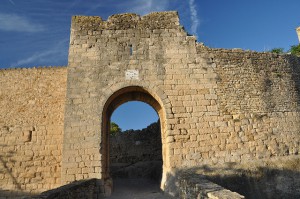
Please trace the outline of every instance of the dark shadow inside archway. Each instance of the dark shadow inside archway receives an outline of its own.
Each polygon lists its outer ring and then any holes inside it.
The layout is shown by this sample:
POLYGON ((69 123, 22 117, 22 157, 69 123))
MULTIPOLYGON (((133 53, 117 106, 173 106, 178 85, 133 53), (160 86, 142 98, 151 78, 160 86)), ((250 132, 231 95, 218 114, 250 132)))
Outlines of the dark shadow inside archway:
POLYGON ((122 189, 121 186, 128 186, 131 182, 149 183, 150 179, 154 190, 152 191, 160 191, 160 184, 163 171, 163 165, 164 153, 162 145, 162 137, 161 133, 164 125, 164 116, 162 107, 156 98, 145 89, 137 86, 132 86, 121 89, 113 94, 108 100, 105 105, 103 113, 101 152, 105 158, 102 163, 104 170, 103 175, 108 179, 112 178, 114 186, 113 191, 113 196, 117 189, 122 189), (132 101, 138 101, 143 102, 151 106, 157 113, 159 117, 158 123, 150 125, 149 128, 138 131, 131 131, 124 132, 119 135, 110 135, 110 119, 114 111, 123 104, 132 101), (132 181, 132 179, 140 179, 136 180, 132 181), (129 179, 126 181, 123 179, 129 179))

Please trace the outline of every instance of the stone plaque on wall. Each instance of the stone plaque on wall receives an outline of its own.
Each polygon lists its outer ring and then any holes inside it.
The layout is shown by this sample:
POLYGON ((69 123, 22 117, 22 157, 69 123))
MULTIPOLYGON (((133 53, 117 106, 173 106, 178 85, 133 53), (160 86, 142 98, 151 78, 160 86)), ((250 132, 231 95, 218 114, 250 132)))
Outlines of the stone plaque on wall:
POLYGON ((139 80, 139 71, 137 70, 126 70, 125 75, 125 79, 128 80, 139 80))

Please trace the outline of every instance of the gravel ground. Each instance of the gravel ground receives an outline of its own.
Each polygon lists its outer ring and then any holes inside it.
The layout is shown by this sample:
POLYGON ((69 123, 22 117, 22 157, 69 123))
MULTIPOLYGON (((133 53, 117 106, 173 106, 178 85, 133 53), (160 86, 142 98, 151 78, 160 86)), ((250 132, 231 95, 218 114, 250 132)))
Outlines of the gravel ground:
POLYGON ((149 179, 115 179, 113 180, 114 184, 114 189, 112 194, 109 198, 108 196, 107 199, 175 199, 175 198, 164 194, 159 188, 159 184, 149 179))

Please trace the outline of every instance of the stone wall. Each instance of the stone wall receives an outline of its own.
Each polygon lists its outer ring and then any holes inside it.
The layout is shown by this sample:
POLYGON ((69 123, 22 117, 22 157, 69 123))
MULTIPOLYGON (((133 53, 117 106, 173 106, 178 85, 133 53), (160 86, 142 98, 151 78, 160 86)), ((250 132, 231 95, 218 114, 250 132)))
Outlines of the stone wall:
MULTIPOLYGON (((185 158, 187 162, 180 163, 179 165, 191 166, 196 164, 250 161, 254 159, 267 158, 278 156, 299 154, 299 96, 298 92, 299 88, 299 58, 287 55, 281 56, 269 53, 261 53, 238 50, 210 49, 198 44, 197 49, 199 64, 193 66, 195 72, 190 76, 200 75, 209 77, 206 81, 211 84, 211 88, 199 88, 198 92, 203 94, 191 96, 195 101, 190 103, 195 103, 191 118, 198 117, 197 128, 194 132, 189 131, 190 138, 192 142, 189 148, 190 152, 186 153, 185 148, 175 147, 174 150, 179 150, 178 154, 186 154, 185 158), (200 118, 197 114, 201 114, 200 118)), ((208 86, 204 80, 199 80, 201 87, 208 86)), ((187 146, 188 142, 182 142, 181 146, 187 146)))
POLYGON ((69 59, 67 99, 65 123, 65 146, 62 175, 66 177, 66 182, 87 177, 108 178, 106 169, 108 164, 107 123, 113 110, 124 102, 132 100, 141 100, 153 106, 159 114, 162 128, 163 174, 162 187, 168 186, 168 177, 175 169, 210 164, 223 164, 227 162, 245 162, 263 158, 268 159, 277 156, 296 155, 299 151, 299 59, 293 56, 237 50, 211 49, 197 43, 194 36, 189 36, 179 24, 177 12, 153 13, 143 17, 132 14, 115 15, 103 22, 99 17, 74 17, 72 23, 69 59), (85 167, 88 171, 77 175, 68 171, 81 164, 81 158, 77 160, 71 157, 84 155, 90 150, 94 156, 89 159, 101 160, 85 167), (84 144, 81 135, 85 135, 84 144), (101 155, 97 153, 100 147, 101 155))
POLYGON ((118 106, 128 101, 138 100, 149 104, 157 111, 161 124, 161 136, 163 167, 162 189, 171 186, 172 182, 169 178, 174 175, 177 169, 198 167, 202 165, 225 165, 229 163, 244 164, 286 156, 298 158, 300 138, 299 93, 300 59, 291 55, 282 55, 239 50, 213 49, 197 43, 194 36, 189 36, 180 25, 177 12, 152 13, 143 17, 133 14, 112 15, 106 22, 99 17, 74 16, 72 20, 69 54, 69 63, 67 68, 22 69, 0 71, 1 77, 1 113, 0 117, 1 135, 1 189, 33 192, 55 187, 59 185, 83 179, 97 178, 108 182, 104 189, 109 193, 109 124, 111 115, 118 106))
POLYGON ((46 68, 16 69, 0 70, 0 168, 0 196, 14 196, 32 194, 60 186, 61 177, 60 173, 61 167, 61 155, 63 128, 64 108, 66 88, 66 76, 67 68, 46 68))
MULTIPOLYGON (((164 81, 171 81, 173 74, 164 68, 176 60, 180 61, 178 49, 174 50, 182 42, 186 44, 179 50, 186 53, 181 56, 187 58, 190 44, 195 46, 195 42, 187 42, 187 35, 179 24, 179 19, 176 12, 165 12, 163 13, 155 13, 142 17, 132 14, 117 15, 110 17, 105 23, 98 17, 74 17, 72 21, 69 60, 69 66, 67 97, 65 120, 65 141, 62 172, 66 182, 77 180, 87 177, 107 178, 108 151, 106 139, 108 133, 107 124, 112 110, 116 108, 113 100, 126 102, 121 96, 117 97, 112 94, 120 95, 127 94, 119 90, 128 88, 127 92, 137 92, 134 96, 149 103, 153 103, 157 112, 167 117, 164 111, 167 106, 159 106, 163 103, 170 103, 163 92, 172 92, 177 89, 172 89, 170 84, 164 86, 164 81), (76 159, 70 157, 87 155, 93 153, 92 159, 98 161, 88 165, 76 175, 68 170, 81 164, 80 158, 76 159), (138 77, 129 78, 128 74, 133 71, 138 73, 138 77), (85 141, 82 140, 81 135, 85 135, 85 141), (99 155, 99 146, 103 154, 99 155), (171 47, 170 43, 175 43, 171 47), (165 60, 170 60, 169 64, 165 60), (131 90, 135 86, 139 87, 131 90)), ((165 118, 161 119, 164 132, 166 127, 165 118)), ((166 134, 162 133, 162 143, 165 143, 166 134)), ((180 71, 176 71, 176 77, 180 79, 180 71)), ((167 158, 167 152, 163 149, 167 158)), ((177 99, 178 94, 174 94, 177 99)))

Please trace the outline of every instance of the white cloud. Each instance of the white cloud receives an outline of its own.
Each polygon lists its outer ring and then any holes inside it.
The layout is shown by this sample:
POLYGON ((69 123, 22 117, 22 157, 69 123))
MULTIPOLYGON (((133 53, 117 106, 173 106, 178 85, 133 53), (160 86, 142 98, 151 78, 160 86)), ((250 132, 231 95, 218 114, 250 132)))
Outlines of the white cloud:
POLYGON ((127 12, 131 12, 136 13, 141 15, 145 15, 150 13, 151 12, 159 11, 163 11, 167 9, 169 0, 160 0, 159 4, 157 1, 158 0, 135 0, 129 5, 128 3, 127 8, 127 12))
POLYGON ((12 66, 9 67, 22 67, 30 65, 32 65, 36 66, 36 63, 51 63, 51 65, 55 63, 53 62, 57 63, 57 61, 62 60, 66 57, 68 52, 67 45, 68 40, 66 39, 59 42, 54 46, 53 47, 41 52, 37 52, 32 54, 31 56, 20 60, 10 65, 12 66))
POLYGON ((0 12, 0 30, 5 31, 25 32, 39 32, 44 30, 44 28, 42 25, 38 24, 36 24, 32 22, 26 18, 20 16, 15 14, 1 14, 0 12))
POLYGON ((192 23, 191 28, 192 34, 196 35, 197 30, 199 25, 200 25, 200 19, 199 21, 197 11, 196 9, 195 0, 189 0, 189 5, 191 16, 191 21, 192 23))
POLYGON ((48 51, 41 52, 39 53, 35 53, 31 56, 27 58, 20 60, 15 63, 12 64, 11 67, 20 66, 26 66, 28 64, 35 62, 35 61, 43 59, 48 56, 56 52, 53 51, 51 50, 48 51))
POLYGON ((15 5, 15 3, 11 0, 9 0, 11 4, 15 5))

